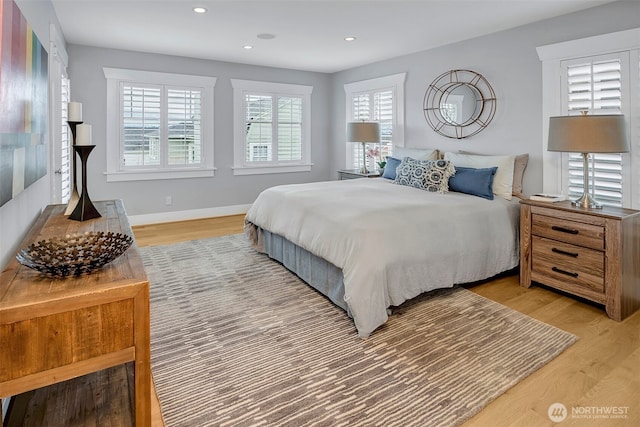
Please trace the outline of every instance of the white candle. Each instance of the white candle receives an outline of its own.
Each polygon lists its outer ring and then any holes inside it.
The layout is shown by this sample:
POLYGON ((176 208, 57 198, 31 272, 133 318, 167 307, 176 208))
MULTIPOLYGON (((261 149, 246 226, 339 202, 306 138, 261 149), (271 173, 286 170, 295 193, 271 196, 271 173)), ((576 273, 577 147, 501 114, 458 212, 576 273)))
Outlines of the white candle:
POLYGON ((87 124, 78 124, 76 128, 76 145, 92 145, 92 126, 87 124))
POLYGON ((68 105, 68 116, 67 120, 70 122, 82 122, 82 103, 78 102, 69 102, 68 105))

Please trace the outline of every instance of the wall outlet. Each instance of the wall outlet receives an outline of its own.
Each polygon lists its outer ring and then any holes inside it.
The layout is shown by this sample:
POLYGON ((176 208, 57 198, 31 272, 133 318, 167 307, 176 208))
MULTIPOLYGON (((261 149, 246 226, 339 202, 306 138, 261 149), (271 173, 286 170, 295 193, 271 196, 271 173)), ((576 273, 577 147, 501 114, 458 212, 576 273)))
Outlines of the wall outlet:
POLYGON ((166 196, 165 199, 165 205, 169 206, 172 205, 172 196, 166 196))

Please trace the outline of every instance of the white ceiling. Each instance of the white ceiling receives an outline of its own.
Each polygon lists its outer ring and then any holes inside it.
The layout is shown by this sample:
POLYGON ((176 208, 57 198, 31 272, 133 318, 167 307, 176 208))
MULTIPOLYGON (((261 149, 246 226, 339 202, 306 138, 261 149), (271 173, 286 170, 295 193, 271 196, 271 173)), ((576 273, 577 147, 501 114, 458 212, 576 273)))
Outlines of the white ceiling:
POLYGON ((258 0, 52 0, 67 43, 128 50, 322 72, 334 72, 487 34, 606 3, 613 0, 391 0, 290 0, 280 1, 258 0), (209 10, 200 16, 192 11, 193 6, 203 6, 209 10), (272 34, 276 37, 267 41, 256 36, 263 33, 272 34), (345 36, 356 36, 354 43, 344 41, 345 36), (245 50, 243 45, 253 45, 253 49, 245 50))

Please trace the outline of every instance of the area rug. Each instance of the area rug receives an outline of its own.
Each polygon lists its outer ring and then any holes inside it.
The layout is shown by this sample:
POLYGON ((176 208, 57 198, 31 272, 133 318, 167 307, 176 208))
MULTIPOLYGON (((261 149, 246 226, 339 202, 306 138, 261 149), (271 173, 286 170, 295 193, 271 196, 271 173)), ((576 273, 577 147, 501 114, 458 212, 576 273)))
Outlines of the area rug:
POLYGON ((505 391, 553 359, 575 341, 576 337, 459 287, 427 293, 395 309, 388 322, 366 339, 359 338, 348 315, 276 262, 253 250, 242 234, 140 249, 151 284, 151 344, 152 370, 166 426, 434 426, 455 426, 464 422, 505 391))

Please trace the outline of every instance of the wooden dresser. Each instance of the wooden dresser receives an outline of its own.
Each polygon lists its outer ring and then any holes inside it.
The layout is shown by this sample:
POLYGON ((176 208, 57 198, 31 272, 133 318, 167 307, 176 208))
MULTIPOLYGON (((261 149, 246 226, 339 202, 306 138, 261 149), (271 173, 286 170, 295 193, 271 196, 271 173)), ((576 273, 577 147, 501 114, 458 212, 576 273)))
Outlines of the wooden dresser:
MULTIPOLYGON (((135 426, 149 426, 151 386, 150 357, 149 283, 135 243, 123 255, 101 269, 87 275, 60 279, 47 277, 18 263, 15 259, 2 271, 0 278, 0 399, 133 361, 135 392, 135 426)), ((46 208, 19 248, 23 248, 34 242, 56 236, 91 231, 117 232, 133 236, 122 202, 118 200, 93 203, 103 217, 83 222, 72 221, 63 215, 66 205, 51 205, 46 208)))
POLYGON ((552 203, 523 200, 521 204, 520 229, 520 285, 529 288, 532 282, 537 282, 604 305, 608 316, 617 321, 621 321, 640 308, 640 211, 620 208, 586 209, 571 206, 569 201, 552 203))

